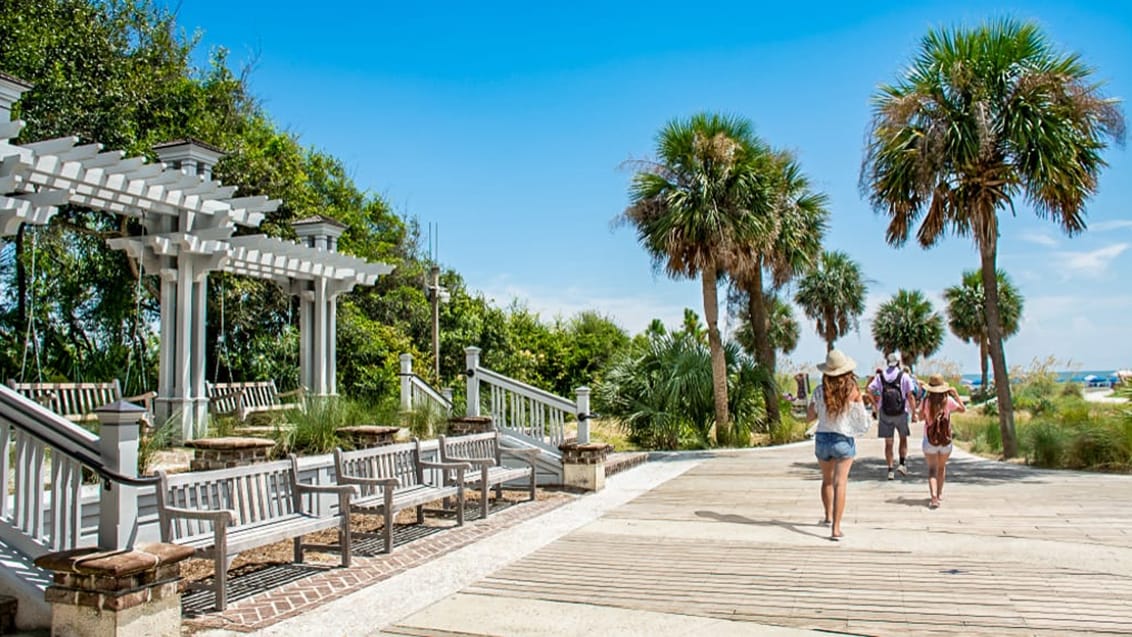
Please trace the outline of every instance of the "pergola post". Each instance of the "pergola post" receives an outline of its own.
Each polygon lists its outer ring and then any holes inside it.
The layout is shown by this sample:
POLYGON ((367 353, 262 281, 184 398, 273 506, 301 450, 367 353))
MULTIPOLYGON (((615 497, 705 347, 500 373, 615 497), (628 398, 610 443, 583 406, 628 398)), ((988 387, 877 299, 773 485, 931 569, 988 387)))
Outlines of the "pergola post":
MULTIPOLYGON (((344 290, 337 287, 326 277, 319 276, 305 286, 306 290, 300 296, 300 342, 302 350, 300 354, 300 382, 312 396, 327 396, 336 395, 336 297, 344 290)), ((314 249, 329 253, 336 252, 337 240, 346 229, 344 225, 328 217, 317 216, 297 221, 292 224, 301 242, 314 249)))

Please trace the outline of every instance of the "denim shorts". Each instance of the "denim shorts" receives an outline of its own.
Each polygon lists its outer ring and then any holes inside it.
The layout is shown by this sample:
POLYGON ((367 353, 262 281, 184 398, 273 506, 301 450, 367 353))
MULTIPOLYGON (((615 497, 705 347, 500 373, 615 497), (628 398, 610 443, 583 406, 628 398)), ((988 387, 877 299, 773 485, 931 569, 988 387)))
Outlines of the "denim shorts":
POLYGON ((854 438, 837 433, 829 432, 816 432, 815 437, 815 455, 819 461, 846 459, 854 458, 856 454, 855 442, 854 438))

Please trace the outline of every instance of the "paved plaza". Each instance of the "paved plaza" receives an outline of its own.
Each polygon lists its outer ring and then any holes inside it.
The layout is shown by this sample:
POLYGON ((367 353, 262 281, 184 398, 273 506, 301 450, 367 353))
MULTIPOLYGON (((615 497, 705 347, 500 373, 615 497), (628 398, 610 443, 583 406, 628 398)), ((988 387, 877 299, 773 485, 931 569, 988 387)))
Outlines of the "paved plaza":
POLYGON ((830 542, 827 528, 819 526, 818 472, 810 443, 755 450, 671 454, 610 478, 605 491, 577 498, 347 595, 256 631, 263 635, 501 636, 506 635, 788 635, 840 633, 866 635, 1020 635, 1132 634, 1132 476, 1045 471, 958 454, 951 463, 942 508, 929 511, 923 459, 914 451, 908 477, 887 482, 879 440, 860 440, 860 455, 852 470, 842 542, 830 542))

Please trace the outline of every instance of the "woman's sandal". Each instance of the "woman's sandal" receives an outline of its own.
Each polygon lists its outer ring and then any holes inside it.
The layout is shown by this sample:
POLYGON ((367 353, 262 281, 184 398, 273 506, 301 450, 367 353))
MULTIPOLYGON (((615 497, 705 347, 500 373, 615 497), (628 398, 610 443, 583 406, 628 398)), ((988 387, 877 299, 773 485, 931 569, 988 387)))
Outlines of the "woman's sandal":
POLYGON ((929 504, 929 508, 932 509, 936 509, 940 507, 940 502, 939 498, 932 498, 929 504))

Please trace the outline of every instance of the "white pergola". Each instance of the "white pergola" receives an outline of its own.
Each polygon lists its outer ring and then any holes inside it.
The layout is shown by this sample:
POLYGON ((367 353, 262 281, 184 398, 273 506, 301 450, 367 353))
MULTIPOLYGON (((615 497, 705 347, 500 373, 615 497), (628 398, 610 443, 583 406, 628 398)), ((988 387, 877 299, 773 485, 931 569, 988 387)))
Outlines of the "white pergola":
POLYGON ((109 240, 109 245, 139 260, 144 271, 160 275, 160 357, 156 415, 160 423, 179 413, 185 440, 201 435, 209 413, 205 384, 205 337, 208 273, 218 271, 272 280, 300 299, 300 382, 314 395, 336 394, 336 298, 359 285, 372 285, 393 267, 337 253, 337 240, 345 226, 320 215, 294 223, 300 243, 259 235, 233 236, 238 226, 254 228, 282 202, 260 196, 235 198, 236 188, 211 180, 212 168, 223 152, 195 140, 180 140, 154 148, 162 162, 149 164, 141 157, 125 157, 121 151, 103 151, 98 144, 79 145, 77 138, 69 137, 24 144, 12 143, 25 123, 10 119, 10 107, 29 86, 0 73, 0 236, 16 233, 21 224, 45 225, 61 205, 72 204, 136 218, 144 228, 143 235, 109 240))

